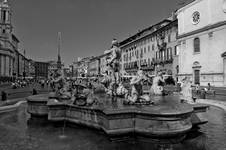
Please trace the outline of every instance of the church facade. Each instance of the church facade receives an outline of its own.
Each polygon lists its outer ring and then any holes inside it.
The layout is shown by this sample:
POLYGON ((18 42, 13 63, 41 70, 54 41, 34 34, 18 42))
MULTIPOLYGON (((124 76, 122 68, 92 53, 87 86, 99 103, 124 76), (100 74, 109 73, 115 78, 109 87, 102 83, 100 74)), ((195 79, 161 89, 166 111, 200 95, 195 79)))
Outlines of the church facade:
POLYGON ((186 77, 190 78, 193 84, 199 84, 205 86, 209 83, 214 86, 226 86, 226 0, 196 0, 191 3, 183 7, 177 11, 178 25, 178 35, 179 59, 179 78, 180 80, 186 77))

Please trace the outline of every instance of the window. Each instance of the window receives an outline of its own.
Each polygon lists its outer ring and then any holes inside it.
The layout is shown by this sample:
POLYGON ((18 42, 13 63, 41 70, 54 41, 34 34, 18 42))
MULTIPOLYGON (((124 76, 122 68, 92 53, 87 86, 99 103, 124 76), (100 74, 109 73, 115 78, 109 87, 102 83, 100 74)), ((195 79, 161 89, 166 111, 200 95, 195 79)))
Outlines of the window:
POLYGON ((200 70, 194 70, 194 83, 196 84, 200 84, 200 70))
POLYGON ((150 46, 148 44, 148 52, 150 52, 150 46))
POLYGON ((162 51, 162 60, 165 60, 165 51, 166 50, 162 51))
POLYGON ((171 34, 169 32, 168 37, 168 42, 171 42, 171 34))
POLYGON ((152 49, 154 52, 154 44, 152 44, 152 49))
POLYGON ((167 55, 166 57, 167 61, 169 58, 169 47, 167 50, 167 54, 165 55, 167 55))
POLYGON ((144 55, 146 52, 146 47, 144 47, 144 55))
POLYGON ((4 9, 3 13, 3 17, 2 15, 3 19, 2 17, 3 21, 5 22, 6 20, 6 11, 4 9))
POLYGON ((140 58, 143 58, 143 49, 141 47, 140 58))
POLYGON ((170 58, 171 60, 173 55, 172 52, 172 48, 169 48, 169 52, 170 58))
POLYGON ((199 38, 195 38, 194 41, 194 51, 195 53, 200 52, 200 39, 199 38))
POLYGON ((177 46, 175 46, 174 49, 174 55, 177 55, 177 46))

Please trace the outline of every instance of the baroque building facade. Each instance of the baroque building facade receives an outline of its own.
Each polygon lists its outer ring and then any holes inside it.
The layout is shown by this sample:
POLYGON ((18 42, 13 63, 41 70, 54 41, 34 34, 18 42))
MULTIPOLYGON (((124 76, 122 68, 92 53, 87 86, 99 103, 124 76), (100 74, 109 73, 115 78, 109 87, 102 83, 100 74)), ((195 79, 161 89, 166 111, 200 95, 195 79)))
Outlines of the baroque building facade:
POLYGON ((226 86, 226 0, 196 0, 191 3, 183 7, 177 11, 178 25, 178 39, 180 52, 179 59, 179 75, 180 79, 187 77, 195 84, 200 84, 206 86, 210 83, 211 85, 218 86, 226 86))
POLYGON ((15 49, 17 45, 16 41, 12 41, 16 39, 12 32, 11 16, 11 10, 9 5, 7 1, 5 0, 4 1, 0 3, 0 76, 3 77, 11 77, 13 76, 15 57, 15 49))
POLYGON ((88 76, 92 77, 93 76, 98 76, 100 73, 100 57, 98 56, 91 58, 88 64, 88 76))
POLYGON ((177 25, 177 21, 173 14, 172 17, 164 20, 154 25, 149 27, 126 39, 120 43, 122 51, 122 62, 121 60, 122 65, 121 74, 125 76, 126 75, 135 75, 138 70, 142 70, 147 73, 153 75, 159 71, 163 72, 164 74, 168 74, 172 75, 176 78, 178 71, 178 67, 177 36, 178 29, 177 25))
POLYGON ((5 1, 0 2, 0 82, 3 81, 11 81, 16 78, 21 77, 21 78, 29 75, 29 61, 25 56, 25 54, 22 54, 19 50, 19 42, 20 42, 17 37, 13 34, 12 17, 12 11, 10 5, 7 0, 3 0, 5 1))

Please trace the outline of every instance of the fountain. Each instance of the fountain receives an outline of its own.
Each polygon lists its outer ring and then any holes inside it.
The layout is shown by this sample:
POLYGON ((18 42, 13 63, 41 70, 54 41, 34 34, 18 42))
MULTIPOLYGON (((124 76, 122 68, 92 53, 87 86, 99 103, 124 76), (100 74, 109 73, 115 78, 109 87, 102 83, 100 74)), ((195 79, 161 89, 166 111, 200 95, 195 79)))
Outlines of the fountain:
POLYGON ((60 67, 56 73, 59 74, 53 77, 53 82, 60 85, 55 91, 49 95, 47 94, 31 96, 27 98, 28 107, 27 108, 27 112, 33 117, 45 117, 52 122, 69 122, 73 124, 77 124, 86 126, 104 131, 111 138, 133 137, 171 139, 170 141, 183 139, 188 132, 198 125, 206 123, 205 114, 208 107, 207 105, 182 102, 179 96, 175 95, 168 95, 164 96, 161 74, 159 74, 154 79, 150 94, 142 94, 142 82, 149 79, 140 69, 137 74, 131 81, 130 84, 132 89, 131 92, 124 87, 122 82, 119 80, 120 78, 118 71, 118 57, 117 57, 119 49, 117 42, 114 39, 112 49, 112 54, 110 58, 108 58, 108 64, 112 73, 109 82, 109 86, 105 86, 106 93, 100 93, 96 94, 94 88, 83 84, 78 82, 73 90, 69 91, 68 88, 69 83, 64 80, 60 70, 60 67))

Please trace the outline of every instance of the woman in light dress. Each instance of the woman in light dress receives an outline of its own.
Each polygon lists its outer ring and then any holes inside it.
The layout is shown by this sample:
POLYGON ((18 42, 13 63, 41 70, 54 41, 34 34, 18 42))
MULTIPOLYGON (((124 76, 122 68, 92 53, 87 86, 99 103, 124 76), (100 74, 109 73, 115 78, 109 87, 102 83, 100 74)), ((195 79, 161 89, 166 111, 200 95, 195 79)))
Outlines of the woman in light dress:
POLYGON ((182 81, 181 86, 181 99, 184 100, 189 103, 194 103, 193 99, 192 98, 192 86, 191 88, 192 84, 189 78, 185 77, 182 81))

